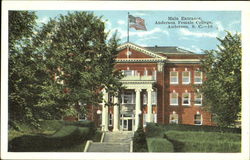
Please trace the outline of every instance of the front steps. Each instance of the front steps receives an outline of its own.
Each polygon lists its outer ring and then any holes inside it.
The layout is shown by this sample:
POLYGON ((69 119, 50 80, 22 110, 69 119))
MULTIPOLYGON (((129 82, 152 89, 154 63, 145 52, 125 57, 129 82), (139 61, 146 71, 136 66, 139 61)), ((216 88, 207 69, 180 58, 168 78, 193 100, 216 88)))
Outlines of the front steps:
POLYGON ((84 153, 85 152, 132 152, 133 148, 133 143, 132 139, 133 135, 133 132, 127 131, 121 131, 123 132, 117 131, 119 132, 104 132, 103 135, 101 142, 96 142, 88 141, 85 147, 84 153))

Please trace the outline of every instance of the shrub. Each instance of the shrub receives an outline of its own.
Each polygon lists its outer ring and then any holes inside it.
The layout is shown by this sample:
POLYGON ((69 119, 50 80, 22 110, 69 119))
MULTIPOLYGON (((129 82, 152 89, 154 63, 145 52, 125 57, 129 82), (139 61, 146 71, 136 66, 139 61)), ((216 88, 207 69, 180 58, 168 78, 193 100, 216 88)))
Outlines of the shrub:
POLYGON ((167 140, 163 138, 147 138, 147 144, 149 153, 150 152, 174 152, 174 149, 172 143, 167 140))
POLYGON ((147 152, 148 149, 147 148, 146 136, 143 130, 143 127, 140 125, 137 130, 134 134, 133 141, 133 151, 136 152, 147 152))
POLYGON ((88 128, 84 127, 68 126, 66 126, 61 128, 61 129, 51 136, 37 135, 27 135, 15 138, 9 143, 9 151, 22 152, 47 152, 52 151, 56 149, 80 144, 90 136, 88 128))
POLYGON ((166 125, 162 125, 160 126, 166 130, 171 130, 188 131, 198 131, 215 132, 220 132, 237 133, 241 133, 241 129, 239 128, 229 128, 216 126, 212 126, 200 125, 201 126, 194 125, 178 124, 170 124, 166 125))
POLYGON ((154 123, 147 123, 147 125, 145 129, 146 129, 146 136, 149 137, 163 137, 164 135, 164 131, 165 131, 163 127, 158 124, 154 123))

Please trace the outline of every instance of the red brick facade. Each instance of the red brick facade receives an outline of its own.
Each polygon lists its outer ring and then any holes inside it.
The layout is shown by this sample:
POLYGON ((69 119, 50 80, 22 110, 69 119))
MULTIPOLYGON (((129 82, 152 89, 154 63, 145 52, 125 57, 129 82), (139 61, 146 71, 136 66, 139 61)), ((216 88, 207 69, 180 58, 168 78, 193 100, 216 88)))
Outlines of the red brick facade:
MULTIPOLYGON (((122 71, 133 71, 134 76, 140 77, 145 75, 145 71, 146 69, 146 75, 149 76, 155 77, 154 82, 152 86, 154 91, 156 91, 156 99, 157 103, 152 105, 152 114, 156 115, 156 123, 167 124, 171 123, 176 119, 178 124, 203 125, 214 125, 211 121, 211 113, 204 111, 204 105, 197 105, 197 102, 195 102, 195 94, 197 94, 197 89, 196 91, 195 86, 203 84, 194 84, 195 78, 194 79, 195 72, 199 71, 200 67, 200 60, 204 55, 195 54, 188 51, 182 50, 180 52, 176 46, 175 50, 171 49, 171 53, 167 53, 168 49, 166 46, 162 52, 154 52, 152 47, 146 48, 141 47, 130 43, 122 47, 118 48, 119 53, 117 57, 117 62, 115 66, 116 69, 122 71), (170 72, 174 71, 178 73, 178 84, 170 84, 170 72), (178 94, 178 105, 170 105, 171 98, 170 97, 171 93, 178 94), (182 76, 183 72, 188 72, 190 83, 184 85, 182 82, 183 77, 182 76), (184 95, 189 95, 188 97, 190 105, 183 105, 184 101, 184 95), (176 117, 177 115, 177 119, 172 117, 176 117)), ((143 115, 148 113, 148 108, 147 104, 143 103, 143 96, 148 93, 146 89, 142 89, 140 93, 141 109, 141 114, 143 115)), ((89 119, 100 121, 100 117, 97 118, 96 109, 94 115, 90 111, 89 119)), ((142 123, 147 119, 144 116, 141 116, 140 123, 142 123)), ((113 108, 110 108, 108 112, 113 115, 113 108)), ((135 90, 130 88, 126 90, 135 93, 135 90)), ((204 74, 202 74, 201 79, 204 80, 204 74)), ((109 127, 112 127, 112 123, 109 127)))

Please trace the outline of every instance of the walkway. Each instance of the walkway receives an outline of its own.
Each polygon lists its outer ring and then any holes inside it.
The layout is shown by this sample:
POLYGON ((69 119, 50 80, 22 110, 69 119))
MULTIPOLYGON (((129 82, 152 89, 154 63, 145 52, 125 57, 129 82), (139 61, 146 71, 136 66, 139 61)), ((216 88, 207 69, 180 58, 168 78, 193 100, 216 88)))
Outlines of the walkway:
POLYGON ((84 152, 132 152, 132 147, 133 143, 132 142, 133 132, 125 131, 121 131, 123 132, 104 132, 104 134, 101 142, 96 142, 88 141, 85 148, 84 152))

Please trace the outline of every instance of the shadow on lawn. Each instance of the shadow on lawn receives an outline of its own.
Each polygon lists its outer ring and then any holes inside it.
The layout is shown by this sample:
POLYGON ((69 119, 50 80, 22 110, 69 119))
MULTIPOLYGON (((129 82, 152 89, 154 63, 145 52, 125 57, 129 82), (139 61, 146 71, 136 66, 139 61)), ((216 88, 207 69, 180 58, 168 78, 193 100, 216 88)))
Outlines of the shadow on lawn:
POLYGON ((84 127, 73 127, 67 126, 69 127, 64 127, 53 135, 49 136, 44 135, 40 134, 34 135, 26 135, 19 137, 15 138, 11 141, 9 142, 8 151, 13 152, 49 152, 54 150, 57 149, 68 147, 74 145, 82 144, 84 140, 85 140, 89 137, 90 133, 89 129, 84 127))
POLYGON ((165 138, 170 142, 172 143, 174 150, 174 152, 184 152, 184 150, 183 150, 185 146, 185 143, 181 142, 176 140, 170 139, 166 136, 163 137, 165 138))

